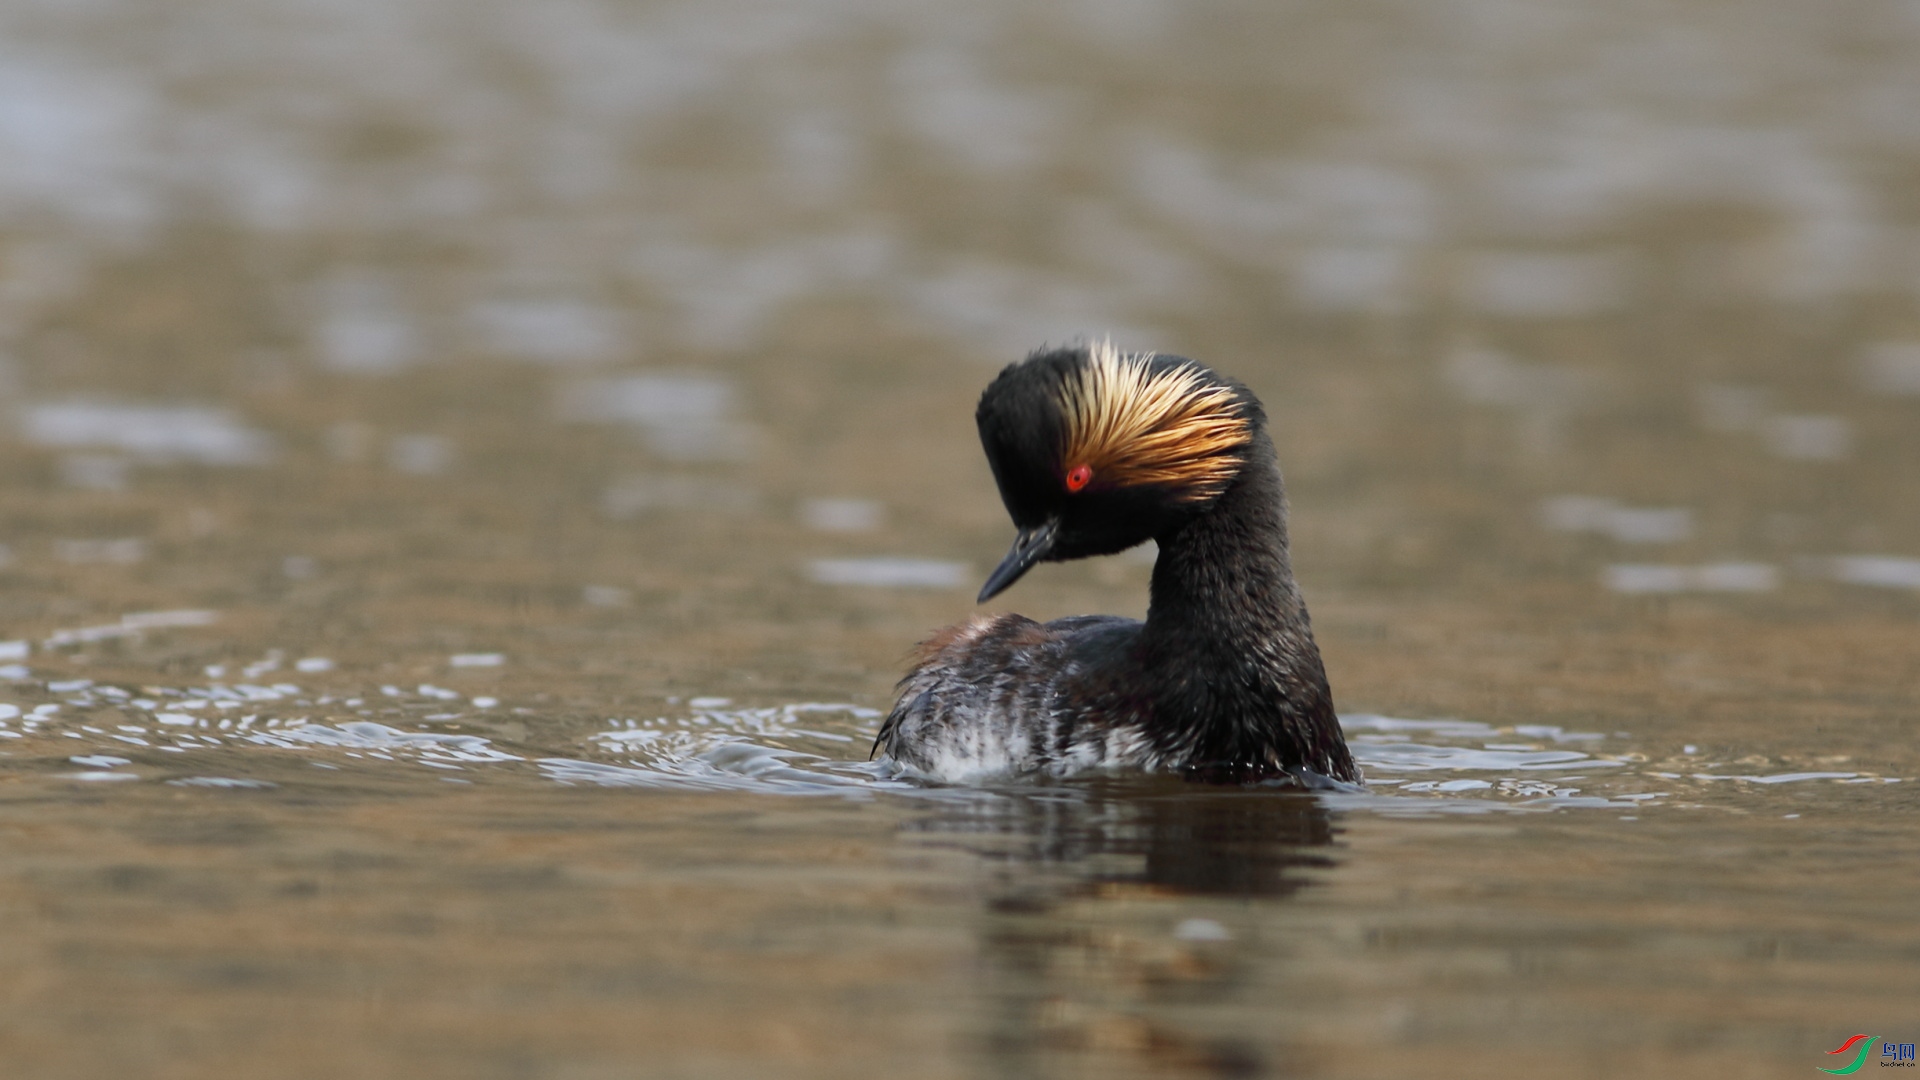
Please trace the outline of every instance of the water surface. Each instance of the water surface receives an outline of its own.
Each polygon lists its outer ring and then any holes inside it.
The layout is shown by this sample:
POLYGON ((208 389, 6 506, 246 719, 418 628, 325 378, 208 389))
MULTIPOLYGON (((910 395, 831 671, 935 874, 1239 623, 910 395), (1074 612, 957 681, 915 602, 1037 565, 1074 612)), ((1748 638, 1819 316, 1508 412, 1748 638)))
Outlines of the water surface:
MULTIPOLYGON (((280 2, 93 3, 0 11, 0 614, 0 959, 10 976, 0 1047, 18 1076, 1197 1076, 1806 1075, 1852 1034, 1916 1039, 1920 798, 1911 688, 1920 674, 1920 204, 1920 16, 1891 0, 1635 9, 1566 3, 1128 4, 280 2), (1042 343, 1103 335, 1212 362, 1263 396, 1292 495, 1296 562, 1367 787, 1316 797, 1141 778, 927 787, 865 761, 911 643, 958 617, 1011 535, 970 429, 973 400, 998 367, 1042 343)), ((1143 612, 1151 551, 1036 571, 1003 601, 1031 616, 1143 612)))

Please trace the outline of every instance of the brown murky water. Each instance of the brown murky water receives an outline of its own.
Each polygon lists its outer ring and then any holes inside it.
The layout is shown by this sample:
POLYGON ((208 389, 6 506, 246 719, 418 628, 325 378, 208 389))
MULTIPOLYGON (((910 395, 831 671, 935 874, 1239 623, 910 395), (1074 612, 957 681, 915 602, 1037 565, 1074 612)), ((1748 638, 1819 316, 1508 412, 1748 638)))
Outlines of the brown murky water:
MULTIPOLYGON (((1920 1036, 1920 778, 1913 699, 1920 652, 1920 11, 1910 3, 1374 3, 727 4, 93 0, 0 9, 0 544, 0 1049, 11 1076, 537 1077, 1810 1075, 1851 1034, 1874 1035, 1865 1068, 1920 1036), (972 399, 997 367, 1043 341, 1110 333, 1123 345, 1193 355, 1249 381, 1268 403, 1294 498, 1297 560, 1369 791, 1312 799, 1139 781, 938 791, 885 778, 862 759, 909 644, 956 617, 1010 535, 971 433, 972 399)), ((1149 559, 1132 555, 1036 572, 1005 599, 1030 615, 1143 611, 1149 559)))

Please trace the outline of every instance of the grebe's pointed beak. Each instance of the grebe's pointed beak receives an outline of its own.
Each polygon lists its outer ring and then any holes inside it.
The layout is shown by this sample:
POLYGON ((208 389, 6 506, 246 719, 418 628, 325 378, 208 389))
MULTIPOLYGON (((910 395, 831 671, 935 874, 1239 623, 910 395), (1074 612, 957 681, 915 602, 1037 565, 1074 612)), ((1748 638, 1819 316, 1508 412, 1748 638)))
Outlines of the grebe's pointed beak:
POLYGON ((983 603, 1010 587, 1037 562, 1044 560, 1052 548, 1057 534, 1058 521, 1051 520, 1033 528, 1021 530, 1008 554, 989 577, 976 600, 983 603))

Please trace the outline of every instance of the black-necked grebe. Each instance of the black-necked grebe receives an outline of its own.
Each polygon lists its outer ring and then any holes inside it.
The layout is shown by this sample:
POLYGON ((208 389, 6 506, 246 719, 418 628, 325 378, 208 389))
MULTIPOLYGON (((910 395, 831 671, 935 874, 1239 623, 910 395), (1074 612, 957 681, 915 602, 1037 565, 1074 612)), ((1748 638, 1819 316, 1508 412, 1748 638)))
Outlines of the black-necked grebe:
POLYGON ((1019 538, 980 592, 981 603, 1015 583, 1033 564, 1116 553, 1153 538, 1159 544, 1147 621, 1087 615, 1042 624, 1015 614, 978 615, 923 642, 874 747, 926 777, 954 781, 1009 774, 1127 770, 1172 771, 1220 782, 1359 777, 1338 725, 1321 660, 1289 562, 1284 489, 1260 403, 1246 387, 1183 357, 1120 353, 1106 342, 1040 352, 1004 369, 982 395, 976 417, 985 453, 1019 538))

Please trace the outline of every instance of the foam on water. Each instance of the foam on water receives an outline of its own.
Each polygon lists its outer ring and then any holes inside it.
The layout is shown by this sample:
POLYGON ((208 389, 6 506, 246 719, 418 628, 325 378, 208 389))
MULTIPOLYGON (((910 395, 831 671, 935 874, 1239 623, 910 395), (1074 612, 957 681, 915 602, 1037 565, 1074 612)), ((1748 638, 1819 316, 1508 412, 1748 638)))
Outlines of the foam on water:
POLYGON ((824 532, 865 532, 877 529, 885 518, 884 506, 876 500, 852 498, 815 498, 806 500, 800 506, 800 518, 809 528, 824 532))
POLYGON ((760 503, 759 495, 750 489, 702 477, 671 475, 639 476, 616 481, 605 490, 601 499, 602 510, 610 519, 629 520, 666 512, 690 511, 729 514, 745 514, 754 511, 760 503))
POLYGON ((969 566, 960 562, 908 557, 877 556, 860 558, 826 558, 813 560, 808 565, 809 578, 818 584, 900 588, 931 588, 940 589, 965 587, 973 579, 969 566))
POLYGON ((1863 387, 1873 394, 1889 396, 1920 396, 1920 342, 1904 341, 1888 341, 1871 344, 1864 349, 1859 361, 1859 378, 1863 387))
POLYGON ((1920 589, 1920 559, 1895 556, 1858 555, 1836 557, 1829 562, 1828 570, 1834 580, 1849 584, 1875 587, 1905 589, 1920 589))
POLYGON ((621 353, 628 331, 619 312, 563 298, 490 300, 476 304, 468 313, 469 321, 490 350, 504 356, 552 364, 587 363, 605 360, 621 353))
POLYGON ((1547 527, 1558 531, 1597 533, 1623 543, 1670 543, 1688 539, 1694 531, 1692 511, 1687 508, 1639 508, 1624 506, 1609 498, 1565 494, 1547 499, 1540 504, 1540 518, 1547 527))
POLYGON ((1768 448, 1777 456, 1789 460, 1823 462, 1843 460, 1851 456, 1855 439, 1852 423, 1845 417, 1829 415, 1809 414, 1805 415, 1778 415, 1768 420, 1763 432, 1768 448))
POLYGON ((1614 564, 1605 568, 1602 579, 1605 587, 1614 592, 1630 594, 1659 594, 1695 591, 1740 593, 1765 592, 1777 588, 1781 579, 1778 568, 1766 563, 1750 562, 1722 562, 1693 566, 1650 564, 1614 564))
POLYGON ((638 431, 656 453, 672 461, 736 461, 750 455, 754 434, 751 427, 736 419, 737 395, 732 382, 706 374, 656 373, 577 381, 562 388, 556 408, 562 420, 623 424, 638 431))
POLYGON ((1585 315, 1621 306, 1625 291, 1623 265, 1610 254, 1577 254, 1487 253, 1473 260, 1467 269, 1465 289, 1469 301, 1484 312, 1517 316, 1562 316, 1585 315))
POLYGON ((214 406, 133 404, 98 401, 69 401, 33 405, 22 411, 21 434, 30 443, 53 448, 101 448, 118 450, 152 463, 185 462, 221 466, 260 465, 272 459, 275 447, 271 436, 246 426, 231 411, 214 406))

